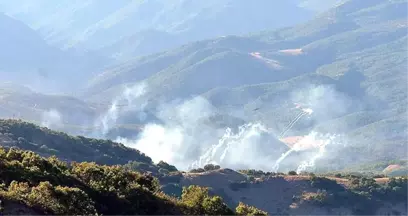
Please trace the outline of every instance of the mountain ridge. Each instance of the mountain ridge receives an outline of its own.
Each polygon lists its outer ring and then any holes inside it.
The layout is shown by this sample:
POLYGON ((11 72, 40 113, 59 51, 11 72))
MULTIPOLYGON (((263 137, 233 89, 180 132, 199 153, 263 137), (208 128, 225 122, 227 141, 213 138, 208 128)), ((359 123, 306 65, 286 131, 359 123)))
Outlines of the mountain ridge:
MULTIPOLYGON (((103 100, 109 103, 109 98, 121 92, 124 85, 132 86, 142 82, 149 86, 145 97, 150 98, 147 103, 154 107, 155 102, 161 104, 161 96, 166 95, 165 100, 189 100, 196 96, 205 98, 218 109, 249 122, 261 122, 278 130, 284 128, 294 117, 292 104, 302 102, 314 110, 314 117, 302 118, 288 132, 287 136, 305 135, 314 130, 333 129, 329 133, 342 134, 350 139, 346 141, 360 149, 366 160, 374 161, 378 158, 389 159, 396 153, 400 159, 405 157, 403 152, 394 152, 404 147, 401 143, 405 137, 396 134, 406 130, 406 118, 402 118, 406 112, 406 58, 406 21, 407 13, 398 9, 407 2, 397 1, 379 1, 361 2, 350 0, 310 21, 290 28, 243 36, 230 36, 191 43, 172 50, 129 61, 125 64, 127 69, 113 69, 114 73, 107 71, 103 77, 107 79, 93 80, 88 87, 88 94, 84 95, 85 100, 94 101, 103 100), (374 124, 388 132, 374 134, 369 124, 374 124), (372 15, 366 11, 382 12, 375 22, 368 19, 372 15), (120 79, 109 79, 110 74, 120 77, 120 79), (330 122, 337 122, 338 126, 330 126, 330 122), (152 67, 156 61, 160 67, 152 67), (380 155, 387 150, 386 157, 380 155), (102 88, 104 93, 97 94, 102 88), (395 121, 386 120, 394 117, 395 121), (351 130, 360 131, 352 134, 351 130)), ((344 149, 345 159, 351 154, 344 149)))

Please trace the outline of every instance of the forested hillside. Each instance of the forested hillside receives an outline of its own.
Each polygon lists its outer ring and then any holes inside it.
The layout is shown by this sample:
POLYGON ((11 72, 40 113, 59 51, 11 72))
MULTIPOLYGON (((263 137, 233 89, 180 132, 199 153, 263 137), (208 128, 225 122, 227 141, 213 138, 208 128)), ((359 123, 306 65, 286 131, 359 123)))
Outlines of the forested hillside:
POLYGON ((66 161, 75 161, 80 162, 84 161, 110 165, 125 164, 132 160, 149 164, 153 161, 147 156, 137 150, 125 147, 124 145, 107 140, 102 140, 86 138, 81 136, 77 137, 71 136, 65 133, 53 131, 47 128, 37 126, 33 124, 16 120, 0 120, 1 146, 8 147, 17 147, 28 150, 34 151, 44 156, 49 156, 54 155, 66 161))
MULTIPOLYGON (((0 146, 0 212, 7 215, 12 214, 39 214, 96 215, 105 214, 110 215, 114 214, 121 215, 137 214, 160 215, 233 215, 234 211, 227 207, 219 196, 209 196, 208 189, 195 186, 191 186, 184 189, 181 199, 172 198, 160 192, 158 180, 149 175, 126 170, 118 166, 103 166, 92 163, 75 163, 67 164, 54 157, 48 158, 42 158, 33 152, 17 150, 13 148, 6 150, 0 146)), ((240 204, 237 208, 236 215, 243 215, 251 213, 266 215, 266 213, 255 208, 240 204)))
POLYGON ((288 132, 286 136, 304 136, 312 130, 327 134, 340 134, 345 138, 347 147, 334 147, 337 156, 329 159, 331 164, 342 166, 352 163, 368 163, 380 160, 402 159, 406 157, 406 139, 407 124, 406 111, 407 90, 406 85, 407 51, 407 10, 407 2, 402 0, 386 1, 381 0, 367 1, 349 0, 305 23, 292 27, 258 33, 247 36, 231 36, 192 43, 172 50, 135 59, 107 70, 94 78, 90 83, 83 97, 88 101, 103 101, 107 103, 123 91, 123 86, 137 84, 142 80, 149 88, 143 98, 149 98, 147 107, 152 108, 164 101, 187 100, 198 95, 205 97, 210 103, 223 112, 250 122, 259 121, 276 130, 283 130, 295 117, 292 104, 302 104, 314 110, 312 117, 300 119, 288 132))
POLYGON ((408 163, 407 156, 408 122, 407 114, 408 23, 408 0, 296 0, 274 1, 212 0, 204 1, 184 0, 59 0, 0 1, 0 177, 0 215, 60 215, 64 214, 115 215, 355 215, 407 215, 407 185, 408 163))
POLYGON ((407 186, 406 178, 387 178, 383 175, 366 176, 359 174, 342 173, 321 175, 317 176, 312 173, 299 175, 294 170, 287 174, 252 170, 238 170, 224 169, 210 164, 202 168, 180 173, 175 167, 163 162, 153 164, 150 158, 137 151, 109 141, 88 139, 83 137, 70 137, 65 134, 52 131, 22 122, 1 121, 0 172, 0 210, 2 214, 134 214, 231 215, 244 215, 289 214, 303 215, 319 212, 323 214, 345 214, 361 215, 406 214, 407 186), (54 152, 46 151, 53 146, 54 152), (127 158, 135 161, 126 163, 127 158), (41 148, 33 147, 41 144, 41 148), (271 195, 277 199, 270 199, 271 195), (39 155, 51 157, 44 158, 39 155))

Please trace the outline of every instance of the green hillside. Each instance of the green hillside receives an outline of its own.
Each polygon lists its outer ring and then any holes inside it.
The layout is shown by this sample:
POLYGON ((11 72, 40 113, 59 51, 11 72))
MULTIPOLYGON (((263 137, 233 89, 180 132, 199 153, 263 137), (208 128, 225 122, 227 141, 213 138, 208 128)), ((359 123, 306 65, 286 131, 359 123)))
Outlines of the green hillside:
POLYGON ((355 148, 346 149, 343 156, 357 158, 355 163, 389 159, 406 157, 405 151, 400 151, 406 147, 406 106, 407 94, 406 81, 407 55, 407 12, 401 8, 407 8, 407 1, 385 1, 381 0, 367 1, 349 0, 321 14, 312 20, 296 26, 239 37, 231 36, 192 43, 172 50, 135 59, 106 71, 91 81, 83 97, 89 101, 108 101, 120 92, 122 87, 144 81, 148 87, 146 96, 151 104, 161 100, 188 99, 196 95, 204 96, 223 113, 240 113, 238 117, 248 121, 259 121, 278 130, 283 129, 293 118, 293 103, 309 104, 315 110, 314 115, 308 119, 301 119, 286 136, 304 135, 313 130, 323 133, 336 133, 346 136, 348 145, 355 148), (311 93, 317 89, 325 89, 324 99, 319 100, 311 98, 311 93), (360 157, 353 156, 359 153, 360 157))
POLYGON ((183 191, 182 198, 178 199, 167 196, 160 191, 158 181, 150 175, 129 171, 119 166, 103 166, 92 163, 74 163, 68 164, 59 160, 55 157, 43 158, 33 152, 17 150, 13 148, 6 150, 0 146, 0 213, 7 215, 12 214, 27 214, 46 215, 53 214, 60 215, 64 214, 71 215, 101 215, 127 215, 131 214, 162 215, 199 215, 203 214, 210 215, 245 215, 245 211, 265 213, 252 207, 240 205, 235 214, 219 196, 209 196, 208 189, 197 186, 186 187, 183 191))
POLYGON ((59 158, 69 161, 79 161, 96 162, 96 163, 113 165, 118 164, 125 164, 132 160, 150 164, 152 163, 151 159, 138 151, 124 146, 124 145, 107 140, 89 139, 81 136, 76 137, 60 132, 56 132, 49 129, 40 127, 30 123, 14 120, 0 120, 1 145, 5 147, 17 147, 28 150, 34 151, 42 155, 47 156, 55 155, 59 158))
MULTIPOLYGON (((149 158, 136 150, 127 148, 120 144, 105 140, 98 140, 81 137, 71 137, 63 133, 53 131, 24 122, 1 120, 0 125, 0 213, 7 215, 33 214, 37 215, 64 214, 108 214, 126 215, 131 214, 160 215, 233 215, 300 214, 307 214, 318 211, 323 213, 360 215, 404 214, 406 213, 406 177, 391 178, 351 174, 346 171, 341 174, 329 174, 316 176, 315 174, 299 175, 292 171, 288 174, 246 170, 235 171, 230 169, 222 169, 218 166, 210 165, 188 172, 179 172, 175 167, 163 162, 154 165, 149 158), (51 152, 46 151, 47 147, 55 149, 51 152), (127 159, 135 161, 126 164, 127 159), (41 144, 41 148, 35 148, 41 144)), ((389 163, 370 164, 363 169, 383 169, 390 164, 406 165, 406 161, 389 161, 389 163)))

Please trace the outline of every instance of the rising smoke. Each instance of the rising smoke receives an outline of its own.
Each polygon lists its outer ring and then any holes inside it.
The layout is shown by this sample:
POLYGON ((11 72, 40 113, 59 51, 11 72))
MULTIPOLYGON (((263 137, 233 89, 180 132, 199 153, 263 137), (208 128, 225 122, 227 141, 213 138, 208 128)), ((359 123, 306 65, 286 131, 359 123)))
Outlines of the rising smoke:
MULTIPOLYGON (((319 161, 325 158, 327 148, 335 149, 340 147, 333 140, 333 135, 311 129, 312 131, 304 133, 303 138, 289 148, 278 140, 285 137, 286 133, 296 126, 296 123, 306 116, 313 119, 315 123, 339 116, 347 112, 351 105, 346 96, 342 95, 329 86, 309 86, 311 87, 294 92, 288 100, 294 103, 305 104, 296 108, 301 111, 290 121, 285 123, 287 126, 277 136, 276 129, 268 128, 262 123, 248 123, 237 128, 223 128, 210 123, 208 119, 216 113, 217 109, 203 97, 196 97, 187 101, 166 103, 156 107, 155 116, 160 119, 162 123, 150 123, 145 125, 143 131, 134 139, 118 137, 117 141, 139 150, 152 158, 155 163, 163 160, 183 170, 204 166, 205 164, 212 163, 231 168, 246 168, 279 171, 285 167, 289 167, 301 172, 315 169, 319 161), (296 154, 292 158, 290 154, 296 154)), ((147 86, 143 83, 130 88, 126 88, 122 94, 113 101, 110 109, 100 118, 98 122, 102 129, 102 133, 106 134, 109 129, 115 126, 117 120, 123 111, 118 105, 121 101, 128 105, 128 109, 138 109, 142 113, 144 108, 133 104, 146 104, 147 99, 143 97, 147 91, 147 86)))
POLYGON ((143 109, 146 104, 142 96, 146 93, 147 89, 147 85, 144 83, 139 83, 130 87, 126 86, 121 94, 112 101, 112 103, 107 112, 100 116, 95 122, 94 127, 99 129, 92 135, 98 137, 105 137, 110 130, 117 125, 118 118, 121 113, 131 110, 141 111, 141 115, 143 113, 143 109))
POLYGON ((54 109, 49 109, 51 110, 45 111, 43 112, 41 118, 41 126, 54 129, 57 129, 63 125, 63 120, 62 116, 58 111, 54 109))

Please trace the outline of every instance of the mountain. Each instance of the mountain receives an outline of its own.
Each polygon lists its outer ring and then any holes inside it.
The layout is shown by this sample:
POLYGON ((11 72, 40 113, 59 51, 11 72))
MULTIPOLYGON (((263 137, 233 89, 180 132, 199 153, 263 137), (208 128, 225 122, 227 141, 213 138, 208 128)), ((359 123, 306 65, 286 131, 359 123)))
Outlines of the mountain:
POLYGON ((53 94, 43 94, 32 90, 24 86, 13 83, 0 83, 0 99, 1 109, 0 116, 3 118, 15 118, 28 120, 49 127, 77 134, 79 133, 83 133, 87 130, 80 131, 82 130, 81 125, 85 127, 91 125, 98 114, 98 110, 85 102, 72 96, 53 94))
POLYGON ((208 189, 197 186, 191 186, 184 190, 182 199, 177 199, 163 194, 160 190, 157 180, 150 175, 130 171, 118 166, 103 166, 92 163, 73 163, 69 165, 54 157, 48 158, 42 158, 33 152, 0 148, 0 163, 2 167, 0 174, 1 187, 0 191, 1 207, 2 214, 37 214, 41 215, 64 214, 116 214, 121 215, 130 214, 187 215, 196 214, 243 215, 240 211, 262 212, 256 208, 240 204, 241 208, 234 212, 227 206, 219 196, 208 195, 208 189))
POLYGON ((73 137, 66 134, 39 127, 22 121, 0 120, 0 183, 0 205, 2 214, 38 214, 42 215, 59 214, 168 214, 188 215, 201 214, 216 215, 247 215, 252 213, 258 215, 281 214, 310 214, 318 212, 337 215, 349 214, 360 215, 406 214, 407 210, 406 177, 389 178, 382 175, 369 175, 344 173, 317 175, 312 173, 300 175, 293 171, 287 174, 249 170, 236 171, 209 164, 202 168, 180 173, 175 167, 163 162, 153 164, 150 158, 138 151, 108 140, 99 140, 82 137, 73 137), (146 168, 153 170, 153 175, 146 173, 146 168))
MULTIPOLYGON (((349 175, 325 176, 316 176, 312 174, 308 176, 297 175, 294 173, 288 175, 272 173, 263 173, 262 171, 250 170, 246 170, 236 171, 228 169, 219 169, 196 173, 186 173, 180 181, 180 185, 192 185, 196 184, 208 187, 216 194, 220 194, 227 204, 234 205, 235 203, 244 202, 248 204, 253 205, 268 212, 269 215, 279 215, 283 214, 296 215, 322 214, 341 215, 345 214, 360 215, 381 215, 393 212, 396 214, 406 212, 406 205, 401 202, 407 198, 402 188, 399 195, 395 194, 390 196, 398 197, 400 205, 395 204, 399 202, 388 203, 383 200, 392 200, 394 198, 380 195, 385 188, 391 189, 394 185, 386 178, 368 178, 349 175), (359 192, 364 191, 367 185, 372 185, 372 199, 366 197, 359 192), (378 205, 373 205, 373 203, 378 203, 378 205)), ((403 185, 404 180, 400 182, 403 185)))
POLYGON ((137 150, 128 148, 121 144, 106 140, 88 139, 84 137, 76 137, 70 136, 64 133, 53 131, 47 128, 40 127, 33 124, 16 120, 0 120, 1 130, 1 146, 11 148, 11 147, 34 151, 43 156, 50 156, 54 155, 65 161, 90 162, 95 162, 99 164, 106 164, 110 165, 125 164, 131 161, 136 161, 151 164, 152 162, 150 158, 137 150))
POLYGON ((3 81, 13 81, 17 83, 28 85, 41 91, 52 92, 71 91, 82 84, 91 76, 93 72, 97 72, 98 68, 102 68, 104 64, 110 62, 106 59, 90 53, 86 54, 79 54, 75 51, 62 51, 59 49, 51 46, 38 34, 23 23, 0 13, 0 28, 2 35, 0 42, 1 49, 0 54, 0 76, 3 81))
POLYGON ((246 1, 219 0, 213 0, 192 4, 192 0, 180 0, 168 2, 155 0, 151 1, 128 0, 114 1, 116 2, 91 0, 85 1, 60 1, 56 2, 25 0, 18 4, 11 2, 4 2, 0 4, 0 10, 9 15, 21 20, 39 32, 52 44, 67 48, 71 47, 84 48, 100 51, 123 60, 139 55, 145 55, 171 48, 188 42, 226 35, 245 34, 250 32, 293 25, 311 17, 314 13, 306 9, 299 7, 295 1, 274 2, 263 0, 253 4, 246 1), (168 42, 162 45, 162 40, 166 40, 168 42))
POLYGON ((320 12, 323 12, 330 8, 331 8, 347 0, 331 0, 327 1, 317 0, 300 0, 299 3, 300 6, 308 9, 320 12))
POLYGON ((220 111, 249 122, 262 122, 278 131, 283 131, 289 125, 291 129, 283 133, 287 136, 307 136, 312 132, 341 135, 343 140, 331 150, 336 156, 326 158, 329 162, 321 164, 343 167, 355 163, 367 163, 379 160, 401 159, 406 157, 405 149, 406 145, 406 109, 407 91, 406 87, 407 47, 406 1, 399 0, 391 1, 378 0, 368 1, 349 0, 307 22, 291 27, 243 36, 230 36, 195 42, 171 50, 133 59, 108 69, 93 79, 89 84, 83 96, 84 100, 108 102, 123 91, 123 86, 132 86, 141 82, 147 84, 146 101, 152 107, 162 103, 174 100, 187 100, 195 96, 204 97, 220 111), (302 109, 311 108, 314 114, 297 120, 292 124, 300 105, 302 109))

